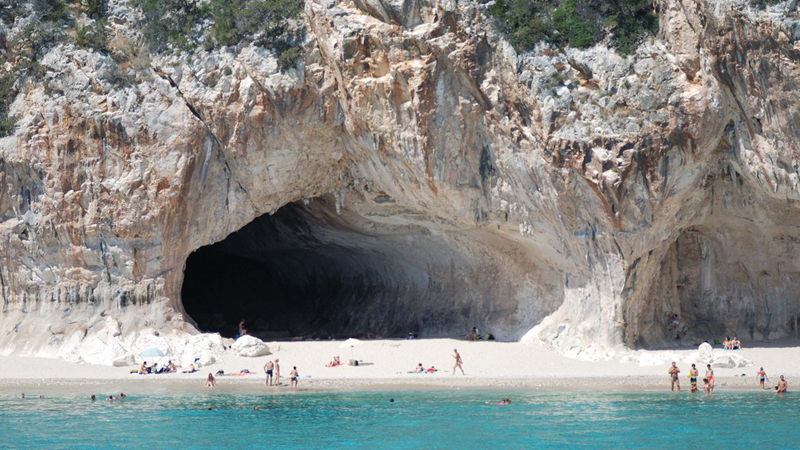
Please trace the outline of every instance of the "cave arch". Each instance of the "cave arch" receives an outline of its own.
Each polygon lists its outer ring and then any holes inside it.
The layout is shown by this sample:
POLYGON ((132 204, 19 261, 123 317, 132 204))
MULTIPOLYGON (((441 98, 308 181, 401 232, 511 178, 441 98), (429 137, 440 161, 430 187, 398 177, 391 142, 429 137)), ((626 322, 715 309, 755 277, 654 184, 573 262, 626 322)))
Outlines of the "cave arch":
POLYGON ((462 336, 475 325, 504 340, 516 340, 558 306, 563 299, 545 284, 530 277, 540 276, 550 280, 556 275, 517 250, 516 244, 486 230, 446 228, 432 218, 411 212, 387 214, 376 212, 375 205, 387 205, 384 193, 373 198, 363 198, 360 211, 338 207, 333 195, 289 204, 271 214, 261 216, 218 243, 199 248, 187 258, 181 294, 184 309, 202 331, 215 331, 229 337, 236 335, 238 322, 244 317, 249 332, 263 339, 286 339, 300 336, 318 338, 357 336, 372 333, 387 337, 404 337, 411 331, 427 337, 462 336))

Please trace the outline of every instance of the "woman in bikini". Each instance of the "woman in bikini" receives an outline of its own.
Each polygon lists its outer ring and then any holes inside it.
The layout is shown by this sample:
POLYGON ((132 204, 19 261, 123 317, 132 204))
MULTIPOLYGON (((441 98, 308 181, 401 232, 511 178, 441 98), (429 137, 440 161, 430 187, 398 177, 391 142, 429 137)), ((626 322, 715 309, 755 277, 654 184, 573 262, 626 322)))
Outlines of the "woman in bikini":
POLYGON ((713 391, 714 387, 714 372, 710 364, 707 364, 707 367, 705 377, 708 381, 709 389, 709 391, 713 391))

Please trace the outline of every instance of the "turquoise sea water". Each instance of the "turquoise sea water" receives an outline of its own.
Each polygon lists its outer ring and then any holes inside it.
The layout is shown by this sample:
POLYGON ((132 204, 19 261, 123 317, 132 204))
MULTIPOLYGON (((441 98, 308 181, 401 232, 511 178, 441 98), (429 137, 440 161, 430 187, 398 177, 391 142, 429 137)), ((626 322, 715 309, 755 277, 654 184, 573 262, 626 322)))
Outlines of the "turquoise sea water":
POLYGON ((140 395, 131 392, 126 400, 108 403, 101 398, 91 404, 86 394, 67 394, 45 398, 20 399, 10 395, 0 396, 0 448, 5 449, 358 449, 606 449, 629 448, 777 449, 800 448, 800 394, 775 395, 771 392, 719 392, 712 395, 680 393, 618 393, 454 390, 450 391, 361 392, 353 393, 292 393, 273 395, 209 392, 187 395, 166 394, 140 395), (506 396, 513 398, 510 406, 493 406, 484 403, 506 396))

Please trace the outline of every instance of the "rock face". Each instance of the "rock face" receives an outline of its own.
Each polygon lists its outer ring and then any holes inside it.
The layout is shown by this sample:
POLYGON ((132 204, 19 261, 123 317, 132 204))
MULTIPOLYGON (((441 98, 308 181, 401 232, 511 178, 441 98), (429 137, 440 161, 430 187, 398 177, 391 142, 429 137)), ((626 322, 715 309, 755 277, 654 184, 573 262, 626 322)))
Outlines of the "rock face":
MULTIPOLYGON (((22 90, 10 112, 19 119, 15 135, 0 140, 0 335, 0 352, 111 363, 136 352, 133 343, 143 335, 185 338, 200 328, 228 334, 245 314, 265 335, 372 332, 398 336, 412 330, 427 336, 461 333, 476 325, 502 339, 537 340, 576 356, 608 355, 621 346, 654 347, 738 333, 741 340, 773 339, 793 334, 800 303, 794 293, 800 287, 798 143, 800 118, 795 86, 800 78, 796 4, 789 1, 761 12, 740 1, 660 1, 660 34, 626 58, 602 46, 583 51, 545 48, 519 56, 491 27, 481 3, 419 0, 404 2, 306 0, 305 15, 309 33, 302 67, 280 74, 274 55, 255 46, 178 56, 152 55, 136 64, 61 44, 44 57, 45 83, 22 90)), ((136 42, 137 16, 124 1, 109 4, 115 40, 136 42)))

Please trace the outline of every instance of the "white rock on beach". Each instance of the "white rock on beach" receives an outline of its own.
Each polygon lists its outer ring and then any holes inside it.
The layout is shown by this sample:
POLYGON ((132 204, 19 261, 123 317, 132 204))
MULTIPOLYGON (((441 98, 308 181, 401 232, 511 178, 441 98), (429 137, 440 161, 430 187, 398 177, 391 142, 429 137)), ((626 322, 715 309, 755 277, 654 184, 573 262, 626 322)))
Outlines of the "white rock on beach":
POLYGON ((713 368, 735 368, 752 366, 753 363, 740 355, 740 354, 729 351, 722 353, 718 353, 715 355, 711 364, 713 368))
POLYGON ((703 343, 698 347, 698 351, 690 354, 686 357, 684 361, 688 363, 703 364, 711 364, 714 358, 713 349, 711 345, 707 343, 703 343))
POLYGON ((261 340, 249 335, 244 335, 239 338, 231 347, 238 355, 246 357, 256 357, 270 354, 270 349, 268 345, 261 340))

